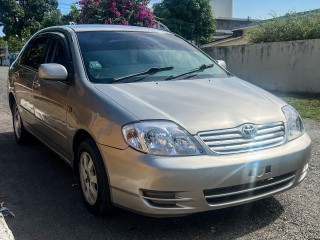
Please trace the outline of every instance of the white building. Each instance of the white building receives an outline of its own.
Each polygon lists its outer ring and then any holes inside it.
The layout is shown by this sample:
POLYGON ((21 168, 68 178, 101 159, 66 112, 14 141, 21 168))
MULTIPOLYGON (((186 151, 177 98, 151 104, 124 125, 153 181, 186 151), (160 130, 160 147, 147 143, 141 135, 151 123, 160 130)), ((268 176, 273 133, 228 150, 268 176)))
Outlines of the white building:
POLYGON ((211 2, 213 10, 214 16, 216 18, 224 18, 231 19, 233 16, 233 0, 212 0, 211 2))

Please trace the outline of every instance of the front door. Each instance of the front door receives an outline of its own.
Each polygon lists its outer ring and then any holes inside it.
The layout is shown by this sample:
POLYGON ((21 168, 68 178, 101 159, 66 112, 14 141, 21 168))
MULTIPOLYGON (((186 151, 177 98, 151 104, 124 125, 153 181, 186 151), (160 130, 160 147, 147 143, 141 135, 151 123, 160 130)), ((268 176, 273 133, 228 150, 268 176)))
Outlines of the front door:
MULTIPOLYGON (((71 153, 68 149, 67 122, 66 118, 67 116, 68 95, 71 87, 70 81, 53 81, 41 79, 37 76, 34 81, 33 86, 33 91, 35 114, 35 126, 39 134, 39 137, 47 143, 65 158, 70 159, 71 153)), ((67 42, 64 36, 59 33, 51 33, 50 38, 52 39, 46 60, 47 63, 57 63, 63 65, 70 72, 71 60, 70 56, 67 51, 67 42)))

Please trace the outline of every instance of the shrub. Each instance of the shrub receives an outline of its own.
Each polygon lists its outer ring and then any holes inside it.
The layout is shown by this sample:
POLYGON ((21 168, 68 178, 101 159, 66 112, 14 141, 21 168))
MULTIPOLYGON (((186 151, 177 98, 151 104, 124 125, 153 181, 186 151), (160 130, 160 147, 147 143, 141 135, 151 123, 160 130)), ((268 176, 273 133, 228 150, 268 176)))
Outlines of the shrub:
POLYGON ((81 0, 77 3, 81 6, 79 19, 81 23, 111 24, 126 25, 131 25, 148 27, 152 28, 154 25, 154 16, 152 11, 148 7, 150 0, 141 1, 139 0, 81 0))
POLYGON ((320 12, 297 13, 291 12, 282 17, 275 17, 272 19, 261 23, 256 27, 249 31, 249 38, 251 43, 271 42, 286 41, 302 40, 311 39, 315 39, 320 38, 320 12))

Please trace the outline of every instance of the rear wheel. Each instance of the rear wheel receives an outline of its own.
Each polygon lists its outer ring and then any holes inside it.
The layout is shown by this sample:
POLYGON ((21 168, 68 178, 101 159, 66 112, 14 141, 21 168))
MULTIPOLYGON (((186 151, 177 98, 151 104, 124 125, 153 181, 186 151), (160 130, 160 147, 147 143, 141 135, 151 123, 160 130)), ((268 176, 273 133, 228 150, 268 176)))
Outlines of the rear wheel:
POLYGON ((29 133, 26 131, 23 125, 21 117, 17 104, 15 103, 13 106, 12 117, 13 115, 13 125, 16 142, 19 144, 24 144, 28 142, 28 140, 30 137, 29 133))
POLYGON ((78 164, 78 180, 80 185, 83 198, 86 205, 90 212, 98 216, 102 216, 107 214, 113 212, 114 208, 111 201, 109 184, 104 164, 98 148, 95 143, 92 139, 88 139, 80 144, 77 156, 78 164))

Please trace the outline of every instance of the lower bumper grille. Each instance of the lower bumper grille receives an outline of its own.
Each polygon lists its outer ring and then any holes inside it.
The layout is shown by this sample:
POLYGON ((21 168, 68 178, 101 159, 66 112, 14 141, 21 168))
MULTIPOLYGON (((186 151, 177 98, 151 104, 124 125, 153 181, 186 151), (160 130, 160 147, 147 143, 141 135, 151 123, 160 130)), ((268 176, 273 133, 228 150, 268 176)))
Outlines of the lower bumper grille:
POLYGON ((271 194, 289 188, 293 184, 295 177, 295 171, 290 173, 286 174, 276 177, 247 184, 239 185, 230 187, 220 188, 214 189, 204 190, 204 195, 208 204, 214 206, 224 205, 239 202, 245 201, 253 198, 257 198, 266 194, 271 194))
POLYGON ((175 192, 167 192, 157 191, 145 190, 141 190, 141 198, 149 204, 150 206, 158 208, 182 208, 181 204, 184 202, 192 201, 192 199, 188 198, 186 198, 178 197, 175 192))

